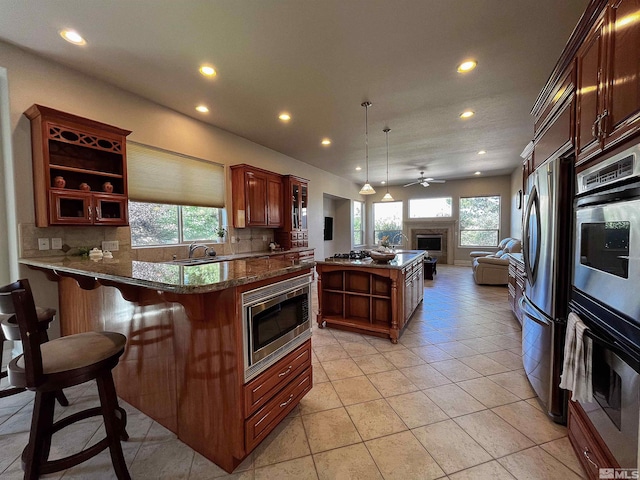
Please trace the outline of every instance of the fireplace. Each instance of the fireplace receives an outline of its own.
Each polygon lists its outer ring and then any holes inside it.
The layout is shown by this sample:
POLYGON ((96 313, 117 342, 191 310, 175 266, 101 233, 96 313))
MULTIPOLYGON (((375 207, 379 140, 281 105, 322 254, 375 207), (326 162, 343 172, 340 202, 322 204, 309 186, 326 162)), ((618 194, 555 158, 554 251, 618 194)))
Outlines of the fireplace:
POLYGON ((417 245, 418 250, 425 250, 429 252, 429 255, 442 253, 442 245, 443 235, 439 234, 431 235, 420 234, 416 235, 417 245))

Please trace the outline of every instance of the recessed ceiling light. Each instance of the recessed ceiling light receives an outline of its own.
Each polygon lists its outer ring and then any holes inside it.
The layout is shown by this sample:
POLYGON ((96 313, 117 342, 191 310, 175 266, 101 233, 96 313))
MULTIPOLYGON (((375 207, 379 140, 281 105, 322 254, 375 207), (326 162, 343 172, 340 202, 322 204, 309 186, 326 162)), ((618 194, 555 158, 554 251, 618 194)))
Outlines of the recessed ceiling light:
POLYGON ((203 76, 212 77, 216 76, 217 74, 216 70, 211 66, 209 65, 201 65, 199 69, 200 72, 203 76))
POLYGON ((85 45, 86 41, 81 35, 74 30, 66 29, 60 31, 61 37, 68 42, 77 45, 85 45))
POLYGON ((360 171, 361 169, 361 167, 360 166, 356 166, 355 169, 356 171, 360 171))
POLYGON ((476 175, 481 175, 481 172, 479 171, 477 171, 473 174, 476 175))
POLYGON ((281 113, 278 118, 283 121, 286 122, 290 120, 291 118, 291 116, 287 113, 281 113))
POLYGON ((387 182, 384 180, 382 180, 381 183, 383 185, 387 182))
POLYGON ((327 146, 331 144, 331 140, 327 138, 324 138, 321 142, 322 145, 327 146))
POLYGON ((460 118, 467 119, 465 118, 469 118, 473 116, 475 112, 474 112, 470 110, 467 110, 460 114, 460 118))
POLYGON ((460 73, 466 73, 471 71, 477 66, 477 62, 473 60, 469 60, 462 63, 457 67, 457 71, 460 73))
POLYGON ((209 112, 209 108, 203 105, 200 105, 196 107, 196 109, 198 112, 205 113, 209 112))
POLYGON ((485 155, 487 152, 484 150, 480 150, 479 152, 478 150, 478 155, 485 155))

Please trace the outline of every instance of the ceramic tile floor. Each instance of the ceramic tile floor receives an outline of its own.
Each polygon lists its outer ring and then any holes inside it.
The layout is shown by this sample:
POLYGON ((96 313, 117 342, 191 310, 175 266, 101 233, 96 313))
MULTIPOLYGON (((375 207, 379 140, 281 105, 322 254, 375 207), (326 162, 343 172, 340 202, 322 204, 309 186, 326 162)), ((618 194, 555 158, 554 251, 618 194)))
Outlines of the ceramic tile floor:
MULTIPOLYGON (((170 432, 127 404, 130 440, 123 445, 132 478, 201 480, 222 477, 232 479, 403 479, 569 479, 585 478, 569 443, 566 429, 549 421, 540 408, 523 372, 520 356, 521 329, 508 307, 506 287, 475 286, 469 267, 440 266, 434 280, 425 282, 425 298, 396 346, 385 340, 329 329, 313 329, 314 387, 298 406, 231 476, 182 443, 170 432)), ((22 478, 18 456, 27 440, 33 394, 25 393, 0 400, 0 477, 5 480, 22 478)), ((100 422, 86 421, 77 425, 68 435, 54 438, 53 454, 60 456, 94 441, 101 433, 100 422)), ((73 469, 41 478, 88 479, 115 479, 107 451, 97 457, 73 469)), ((95 385, 89 384, 65 391, 73 404, 66 412, 96 401, 95 385)))

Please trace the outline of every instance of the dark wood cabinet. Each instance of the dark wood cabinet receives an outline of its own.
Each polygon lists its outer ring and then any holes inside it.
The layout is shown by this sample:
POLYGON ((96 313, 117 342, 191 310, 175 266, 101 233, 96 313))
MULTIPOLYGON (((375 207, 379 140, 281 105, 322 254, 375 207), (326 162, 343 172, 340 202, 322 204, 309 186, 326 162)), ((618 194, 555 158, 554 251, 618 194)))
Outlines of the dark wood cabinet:
POLYGON ((635 19, 640 8, 640 0, 610 0, 577 53, 577 110, 576 114, 577 132, 576 152, 577 162, 581 163, 592 158, 639 131, 640 121, 640 43, 640 23, 635 19))
POLYGON ((283 248, 287 249, 308 246, 308 230, 307 219, 308 197, 308 180, 291 175, 288 175, 283 177, 283 190, 284 194, 283 203, 283 209, 284 215, 282 228, 276 232, 275 239, 283 248))
POLYGON ((508 287, 509 303, 514 314, 520 323, 522 325, 522 312, 519 305, 520 300, 524 292, 524 285, 525 271, 524 262, 521 254, 509 254, 509 280, 508 287))
POLYGON ((282 226, 282 177, 278 174, 247 165, 231 165, 232 183, 232 196, 233 224, 235 228, 258 227, 278 228, 282 226))
POLYGON ((126 137, 129 131, 39 105, 34 105, 24 113, 31 122, 35 212, 36 226, 41 227, 52 225, 104 225, 123 226, 128 225, 127 203, 126 137))

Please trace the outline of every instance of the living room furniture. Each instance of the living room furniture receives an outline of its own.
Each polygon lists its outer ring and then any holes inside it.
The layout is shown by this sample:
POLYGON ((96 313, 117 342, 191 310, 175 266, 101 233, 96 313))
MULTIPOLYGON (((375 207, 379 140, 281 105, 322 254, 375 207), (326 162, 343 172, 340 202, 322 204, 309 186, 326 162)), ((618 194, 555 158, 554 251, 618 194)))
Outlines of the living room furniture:
POLYGON ((499 258, 504 253, 504 249, 509 242, 517 239, 510 237, 506 237, 500 241, 497 247, 498 250, 496 252, 488 251, 471 251, 469 254, 472 260, 479 257, 493 256, 499 258))
POLYGON ((424 278, 429 280, 433 280, 433 275, 437 273, 437 257, 426 257, 424 261, 424 278))
POLYGON ((15 317, 20 330, 24 352, 10 362, 8 369, 10 383, 17 387, 23 387, 36 392, 29 441, 22 454, 22 463, 26 479, 37 479, 41 475, 65 470, 81 463, 96 455, 108 447, 116 475, 119 480, 130 480, 120 441, 128 439, 126 431, 126 412, 119 406, 111 372, 124 352, 126 336, 113 332, 90 332, 67 336, 42 343, 40 328, 31 290, 27 280, 20 280, 5 287, 0 296, 4 301, 12 299, 15 311, 15 317), (49 461, 52 437, 58 431, 77 422, 98 415, 103 415, 106 434, 105 438, 75 454, 49 461), (91 380, 96 380, 101 406, 77 412, 54 422, 54 414, 56 394, 65 388, 81 384, 91 380))
POLYGON ((521 253, 521 241, 512 239, 498 253, 475 258, 472 266, 474 279, 477 284, 498 285, 505 285, 509 283, 509 253, 521 253))

